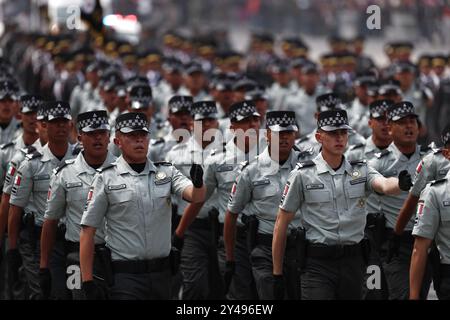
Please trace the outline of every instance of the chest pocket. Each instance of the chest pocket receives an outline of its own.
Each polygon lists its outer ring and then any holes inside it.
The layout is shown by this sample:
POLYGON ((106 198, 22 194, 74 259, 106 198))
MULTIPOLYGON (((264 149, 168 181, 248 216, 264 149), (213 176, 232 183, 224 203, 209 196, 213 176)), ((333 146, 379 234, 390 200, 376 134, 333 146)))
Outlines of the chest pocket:
POLYGON ((274 196, 280 193, 278 189, 275 185, 271 184, 270 185, 270 180, 268 184, 263 184, 254 186, 253 193, 253 198, 256 199, 262 199, 274 196))
POLYGON ((42 176, 37 176, 34 178, 33 179, 33 191, 40 192, 47 192, 49 187, 50 181, 50 176, 48 175, 42 176))
POLYGON ((85 186, 82 185, 84 184, 79 185, 80 181, 77 185, 72 187, 70 184, 66 184, 67 194, 67 200, 70 201, 84 201, 87 199, 87 195, 89 191, 89 187, 85 186))
POLYGON ((121 189, 123 190, 113 190, 109 192, 109 201, 111 205, 124 203, 129 202, 133 200, 133 194, 131 190, 121 189))
POLYGON ((220 176, 223 183, 225 184, 229 184, 234 183, 235 180, 237 175, 234 171, 227 171, 223 172, 220 172, 220 176))
POLYGON ((349 184, 347 188, 348 197, 351 198, 357 198, 364 197, 365 195, 365 181, 362 182, 354 184, 349 184))
POLYGON ((327 203, 331 202, 331 194, 329 190, 305 190, 304 193, 305 198, 305 202, 310 203, 327 203))
POLYGON ((445 199, 447 200, 442 200, 441 211, 441 218, 442 224, 448 227, 450 227, 450 199, 445 199))
POLYGON ((170 196, 171 186, 170 180, 169 180, 166 182, 158 184, 154 184, 154 196, 155 198, 168 197, 170 196))

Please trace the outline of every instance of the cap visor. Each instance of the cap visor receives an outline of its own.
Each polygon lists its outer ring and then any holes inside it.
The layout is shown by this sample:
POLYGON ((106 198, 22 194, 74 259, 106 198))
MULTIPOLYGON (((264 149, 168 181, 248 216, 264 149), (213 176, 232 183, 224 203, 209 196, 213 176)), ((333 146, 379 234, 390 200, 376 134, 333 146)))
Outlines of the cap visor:
POLYGON ((148 128, 144 127, 137 127, 133 128, 129 127, 124 127, 120 129, 119 130, 119 131, 126 134, 129 133, 137 131, 144 131, 148 133, 149 132, 148 128))
POLYGON ((270 131, 278 132, 289 131, 293 131, 297 132, 298 130, 298 129, 297 125, 282 126, 278 125, 270 125, 272 126, 268 126, 268 129, 272 130, 270 131))
POLYGON ((96 127, 88 126, 81 128, 80 131, 85 132, 91 132, 99 130, 105 130, 109 131, 110 130, 110 126, 107 124, 103 124, 101 125, 96 127))
POLYGON ((414 113, 402 113, 404 114, 400 114, 395 116, 390 120, 395 121, 401 120, 401 119, 409 116, 413 116, 417 118, 420 117, 416 114, 414 113))
POLYGON ((325 131, 330 131, 328 132, 339 130, 345 129, 348 130, 352 130, 352 128, 348 125, 342 125, 338 126, 325 126, 318 128, 325 131))
POLYGON ((73 120, 72 119, 71 115, 67 114, 63 115, 48 115, 48 121, 50 121, 62 118, 69 120, 73 120))
POLYGON ((196 121, 206 119, 218 119, 218 114, 216 113, 212 113, 210 114, 205 115, 199 114, 195 114, 194 116, 194 120, 196 121))

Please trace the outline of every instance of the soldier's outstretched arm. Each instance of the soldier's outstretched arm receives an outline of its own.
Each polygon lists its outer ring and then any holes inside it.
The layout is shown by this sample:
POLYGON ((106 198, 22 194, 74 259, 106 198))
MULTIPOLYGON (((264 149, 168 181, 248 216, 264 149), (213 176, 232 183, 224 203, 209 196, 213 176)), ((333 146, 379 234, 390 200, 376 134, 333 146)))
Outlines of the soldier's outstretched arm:
POLYGON ((400 234, 402 234, 406 225, 413 215, 419 200, 419 196, 418 198, 410 193, 409 194, 407 198, 403 204, 402 208, 400 209, 396 224, 394 229, 395 233, 400 234))
POLYGON ((184 190, 182 194, 183 199, 192 203, 199 203, 203 202, 205 198, 206 190, 205 186, 204 185, 199 188, 197 188, 193 186, 187 186, 184 190))
POLYGON ((416 236, 413 250, 411 258, 410 271, 410 299, 414 299, 416 300, 420 298, 420 294, 423 278, 425 272, 427 259, 428 255, 428 250, 431 245, 432 240, 418 236, 416 236))
POLYGON ((273 271, 273 275, 282 275, 283 269, 283 261, 285 250, 287 234, 287 230, 290 223, 294 217, 295 213, 286 211, 280 208, 278 212, 276 222, 274 228, 272 247, 273 271))
POLYGON ((81 230, 80 237, 80 264, 82 277, 82 281, 84 282, 93 280, 93 272, 94 250, 94 243, 95 245, 94 239, 96 228, 88 226, 83 225, 81 230))
POLYGON ((224 228, 223 233, 225 250, 226 252, 226 261, 235 261, 234 252, 236 233, 236 227, 238 214, 237 213, 233 213, 228 210, 227 210, 225 214, 224 228))
POLYGON ((41 249, 40 264, 40 268, 49 268, 49 258, 53 249, 55 243, 58 224, 59 220, 55 219, 56 220, 50 219, 45 219, 42 229, 41 236, 41 249))
POLYGON ((20 229, 22 215, 23 209, 22 207, 16 206, 11 204, 10 207, 8 215, 8 235, 9 249, 15 249, 17 248, 20 229))
POLYGON ((200 202, 198 203, 191 203, 186 207, 184 211, 181 219, 175 232, 178 237, 183 238, 186 230, 191 224, 194 221, 204 204, 204 202, 200 202))
POLYGON ((389 195, 396 195, 400 194, 401 191, 398 185, 398 179, 394 177, 391 177, 387 178, 380 176, 382 177, 378 177, 373 180, 372 185, 373 190, 379 193, 389 195))

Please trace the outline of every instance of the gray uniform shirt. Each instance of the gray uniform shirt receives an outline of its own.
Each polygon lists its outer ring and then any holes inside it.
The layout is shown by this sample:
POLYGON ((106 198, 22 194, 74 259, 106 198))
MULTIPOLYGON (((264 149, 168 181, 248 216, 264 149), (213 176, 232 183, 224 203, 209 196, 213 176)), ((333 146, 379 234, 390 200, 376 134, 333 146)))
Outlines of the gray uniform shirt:
MULTIPOLYGON (((47 207, 44 218, 56 220, 66 216, 66 232, 65 236, 66 240, 74 242, 79 242, 81 228, 80 223, 84 209, 90 186, 97 171, 87 164, 82 153, 79 153, 76 159, 67 160, 61 169, 52 176, 49 189, 47 207)), ((96 232, 95 237, 95 244, 104 243, 104 232, 103 228, 99 228, 96 232)), ((116 160, 116 157, 109 153, 101 167, 106 167, 116 160)))
POLYGON ((374 179, 382 176, 363 161, 351 165, 345 158, 340 168, 335 171, 327 164, 321 153, 311 161, 302 162, 292 171, 285 186, 281 200, 280 208, 289 212, 295 212, 300 209, 302 225, 306 228, 306 237, 309 242, 330 245, 345 245, 358 243, 362 240, 366 223, 365 204, 366 196, 373 191, 372 186, 374 179))
POLYGON ((4 181, 9 164, 9 163, 16 152, 26 146, 22 138, 22 134, 14 141, 0 146, 0 186, 3 187, 4 181))
POLYGON ((440 149, 426 155, 419 164, 416 169, 414 180, 414 184, 410 191, 411 194, 419 198, 421 192, 425 188, 426 184, 434 180, 438 180, 444 178, 450 168, 450 161, 442 155, 442 150, 440 149))
MULTIPOLYGON (((259 222, 258 227, 258 232, 264 234, 273 234, 274 226, 283 189, 290 173, 295 168, 300 153, 292 150, 289 157, 282 166, 272 160, 267 147, 256 160, 244 168, 238 178, 230 196, 230 200, 228 204, 228 211, 235 213, 241 213, 246 206, 245 214, 250 215, 255 215, 259 222)), ((299 225, 300 215, 296 215, 295 219, 290 225, 290 227, 295 227, 299 225)))
POLYGON ((35 224, 41 227, 44 221, 44 215, 46 208, 50 179, 54 169, 62 164, 66 160, 73 158, 72 151, 72 146, 69 144, 65 155, 61 161, 53 155, 47 144, 43 147, 41 153, 37 152, 27 155, 26 160, 22 162, 15 177, 11 193, 10 204, 23 208, 25 212, 35 212, 35 224))
POLYGON ((0 127, 0 144, 5 144, 9 143, 19 137, 19 136, 22 132, 22 130, 20 124, 17 119, 14 116, 8 125, 5 129, 4 129, 0 127))
POLYGON ((169 134, 157 140, 151 140, 150 143, 149 152, 148 150, 150 160, 153 161, 166 161, 166 157, 168 153, 174 146, 178 144, 178 142, 172 134, 169 134))
POLYGON ((98 229, 102 227, 105 218, 105 243, 111 250, 113 260, 145 260, 169 256, 171 245, 171 194, 175 194, 181 197, 185 188, 193 184, 173 166, 169 163, 155 164, 149 160, 141 173, 135 172, 124 159, 121 155, 111 167, 107 167, 99 173, 95 177, 88 195, 86 208, 81 219, 81 225, 90 226, 98 229))
POLYGON ((427 185, 422 194, 418 204, 416 220, 412 234, 418 236, 429 239, 434 239, 440 254, 440 261, 444 264, 450 264, 450 176, 448 173, 445 179, 437 180, 434 182, 427 185))
MULTIPOLYGON (((397 177, 401 171, 406 170, 413 176, 416 168, 420 161, 422 156, 420 150, 420 146, 417 145, 415 153, 408 159, 405 155, 401 153, 394 143, 392 143, 387 149, 380 153, 376 154, 375 158, 371 159, 368 164, 381 173, 384 177, 397 177)), ((400 195, 384 195, 380 196, 381 206, 381 211, 385 214, 386 220, 386 226, 394 229, 398 215, 401 208, 408 195, 408 191, 401 191, 400 195)), ((412 230, 414 222, 414 218, 412 217, 405 227, 405 230, 412 230)))

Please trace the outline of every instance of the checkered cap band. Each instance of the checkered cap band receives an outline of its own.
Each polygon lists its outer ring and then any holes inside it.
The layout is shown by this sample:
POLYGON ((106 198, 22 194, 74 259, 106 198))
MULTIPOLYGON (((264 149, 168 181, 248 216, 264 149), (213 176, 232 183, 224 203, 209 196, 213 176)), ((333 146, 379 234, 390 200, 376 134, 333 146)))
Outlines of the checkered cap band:
POLYGON ((389 107, 393 104, 393 101, 391 100, 377 100, 370 104, 369 108, 371 116, 375 118, 383 116, 387 111, 389 107))
POLYGON ((255 105, 252 101, 242 101, 244 102, 240 102, 233 104, 230 108, 229 117, 231 120, 248 117, 253 115, 258 114, 255 105))
POLYGON ((217 109, 216 104, 214 101, 200 101, 192 104, 192 106, 191 113, 194 115, 198 114, 203 115, 215 114, 217 113, 217 109))
POLYGON ((150 87, 142 86, 135 86, 137 87, 133 87, 130 91, 130 99, 133 101, 138 101, 143 103, 147 102, 147 103, 151 102, 152 98, 152 92, 150 87))
POLYGON ((39 107, 43 104, 43 101, 41 97, 36 95, 25 95, 20 97, 21 104, 21 108, 22 112, 38 111, 39 107))
POLYGON ((343 125, 348 125, 348 119, 347 114, 345 111, 341 110, 332 110, 328 111, 325 111, 319 114, 318 125, 319 129, 320 128, 327 126, 337 127, 343 125))
POLYGON ((316 102, 317 106, 320 110, 321 111, 325 111, 333 109, 339 107, 340 109, 341 101, 341 100, 337 95, 333 94, 325 94, 318 97, 317 96, 316 102))
POLYGON ((295 112, 281 111, 271 111, 273 112, 268 112, 266 115, 266 126, 268 127, 272 126, 277 125, 284 127, 287 127, 292 125, 296 125, 297 123, 296 124, 295 112))
POLYGON ((193 102, 193 98, 190 96, 175 96, 170 99, 168 103, 169 107, 172 112, 177 112, 181 110, 184 110, 191 111, 192 106, 193 102))
POLYGON ((117 117, 116 122, 115 129, 118 131, 123 128, 140 129, 144 128, 148 128, 148 122, 146 118, 142 113, 131 112, 129 113, 121 114, 121 115, 117 117))
POLYGON ((47 115, 50 121, 53 118, 57 118, 62 117, 67 118, 71 117, 71 110, 69 104, 66 102, 60 101, 58 101, 54 102, 49 102, 47 105, 47 115))
POLYGON ((0 82, 0 98, 3 98, 8 95, 12 97, 12 98, 16 98, 16 89, 13 82, 6 80, 0 82))
POLYGON ((409 102, 405 101, 402 102, 398 103, 397 103, 389 107, 388 112, 388 118, 391 120, 395 121, 400 119, 405 116, 410 115, 415 115, 414 108, 413 104, 409 102))
POLYGON ((449 142, 450 144, 450 124, 446 126, 443 131, 442 136, 442 140, 444 145, 448 144, 449 142))
POLYGON ((109 125, 108 121, 107 112, 105 111, 90 111, 92 112, 87 112, 79 114, 77 118, 77 124, 78 130, 89 127, 93 129, 97 128, 104 127, 103 125, 109 125))

